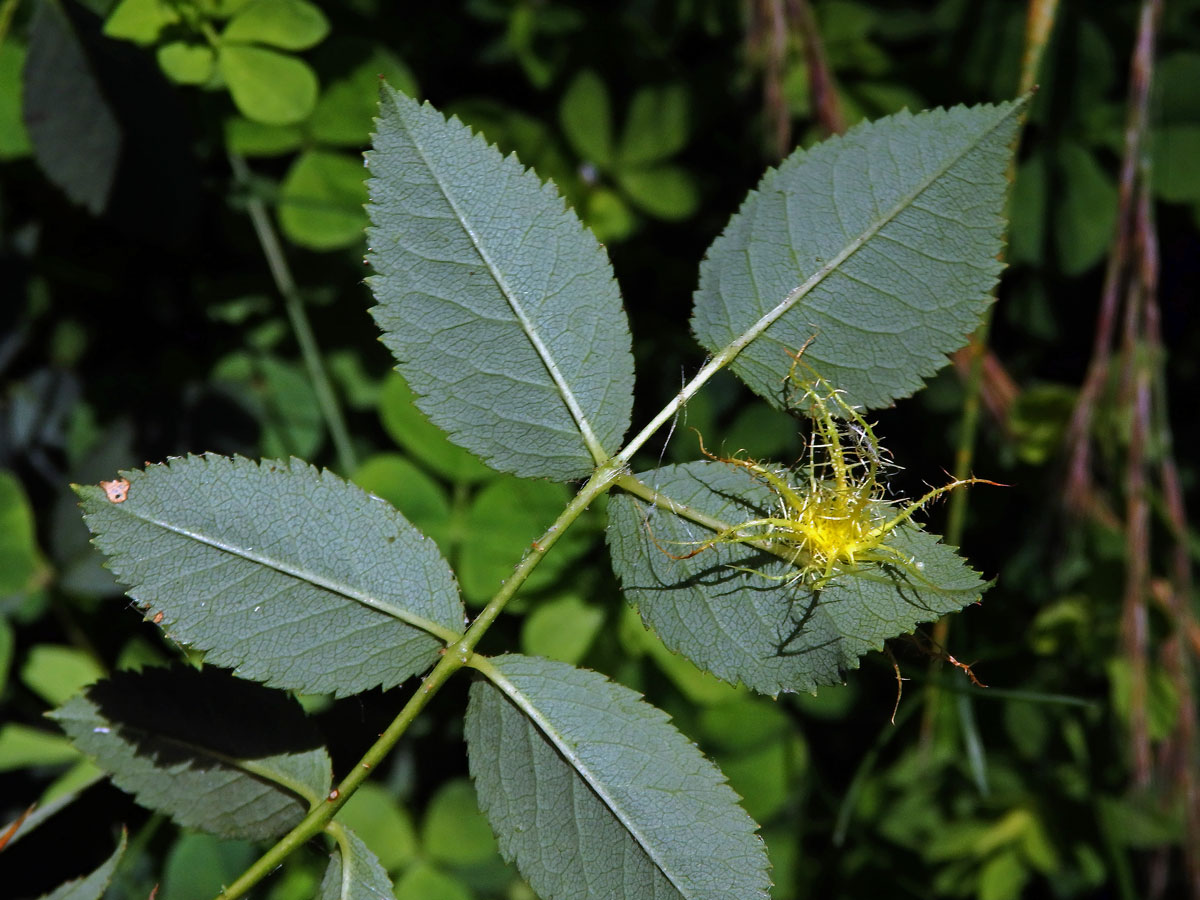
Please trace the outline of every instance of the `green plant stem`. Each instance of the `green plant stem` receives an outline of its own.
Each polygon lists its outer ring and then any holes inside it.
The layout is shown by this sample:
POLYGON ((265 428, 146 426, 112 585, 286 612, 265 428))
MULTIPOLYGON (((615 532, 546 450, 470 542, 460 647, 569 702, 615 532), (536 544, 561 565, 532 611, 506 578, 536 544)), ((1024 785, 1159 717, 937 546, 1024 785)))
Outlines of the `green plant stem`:
MULTIPOLYGON (((626 473, 617 477, 614 481, 614 485, 627 493, 640 498, 659 508, 700 525, 716 533, 728 531, 733 525, 722 520, 677 502, 648 485, 632 474, 626 473)), ((761 546, 752 542, 758 549, 769 550, 769 542, 763 541, 761 546)))
POLYGON ((836 255, 827 261, 802 283, 793 289, 772 309, 763 315, 740 335, 714 355, 663 409, 637 434, 614 459, 627 465, 636 452, 668 421, 718 372, 730 364, 739 354, 834 272, 880 230, 892 218, 890 213, 869 230, 852 241, 836 255))
POLYGON ((287 262, 284 252, 265 205, 250 187, 251 175, 245 162, 238 154, 230 153, 229 160, 238 182, 247 190, 246 207, 278 291, 283 298, 286 312, 298 345, 323 418, 333 442, 341 474, 348 478, 357 467, 357 460, 341 408, 327 373, 299 291, 287 262))
MULTIPOLYGON (((971 363, 966 384, 953 472, 956 481, 969 477, 972 467, 982 401, 983 367, 992 315, 990 307, 971 340, 971 363)), ((1017 93, 1024 95, 1035 89, 1038 72, 1056 20, 1059 0, 1030 0, 1027 12, 1024 49, 1017 93)), ((960 547, 965 527, 969 490, 952 492, 948 505, 945 542, 960 547)), ((921 745, 928 748, 932 737, 933 721, 938 709, 938 690, 933 680, 927 692, 921 731, 921 745)), ((1029 106, 1021 111, 1014 150, 1009 162, 1008 179, 1010 186, 1015 182, 1018 149, 1029 106)), ((934 624, 931 635, 934 646, 945 647, 949 639, 950 617, 945 615, 934 624)), ((930 662, 931 673, 940 666, 941 660, 936 658, 930 662)))
POLYGON ((388 727, 354 767, 325 799, 313 807, 305 818, 282 838, 218 896, 216 900, 234 900, 242 896, 277 867, 295 850, 324 830, 335 814, 392 749, 418 715, 449 678, 471 660, 474 649, 501 612, 563 533, 598 496, 610 489, 625 467, 616 460, 600 467, 538 540, 533 543, 513 574, 493 597, 460 639, 444 649, 441 658, 388 727))

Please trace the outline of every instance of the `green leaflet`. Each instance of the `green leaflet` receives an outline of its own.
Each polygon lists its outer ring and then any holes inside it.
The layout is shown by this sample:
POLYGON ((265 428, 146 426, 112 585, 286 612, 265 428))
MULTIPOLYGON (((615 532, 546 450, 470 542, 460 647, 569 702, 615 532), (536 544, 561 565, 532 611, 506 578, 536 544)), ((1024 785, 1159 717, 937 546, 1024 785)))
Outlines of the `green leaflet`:
POLYGON ((344 825, 336 824, 331 830, 337 841, 337 850, 332 856, 316 896, 316 900, 393 900, 394 896, 392 882, 376 856, 355 833, 344 825))
POLYGON ((35 575, 45 564, 38 549, 33 510, 22 484, 11 472, 0 468, 0 597, 16 594, 28 588, 35 575))
POLYGON ((252 864, 256 856, 254 847, 250 842, 225 840, 213 835, 188 830, 181 833, 173 843, 161 869, 159 895, 177 900, 210 900, 221 892, 224 886, 232 884, 247 867, 252 864))
POLYGON ((148 808, 165 813, 181 825, 197 828, 226 838, 263 839, 281 836, 330 791, 330 762, 317 733, 293 698, 211 668, 203 670, 146 668, 140 672, 124 672, 92 685, 51 714, 76 747, 112 775, 113 782, 148 808))
POLYGON ((795 153, 763 178, 712 246, 703 264, 691 325, 699 342, 715 354, 736 341, 747 343, 730 368, 756 392, 777 406, 786 406, 783 384, 795 353, 815 336, 804 357, 831 383, 844 390, 853 404, 875 409, 917 391, 979 324, 1002 264, 995 259, 1001 248, 1010 146, 1025 99, 999 105, 899 114, 854 128, 844 136, 795 153))
POLYGON ((606 253, 550 186, 455 121, 385 85, 373 148, 367 155, 371 171, 368 239, 377 275, 369 279, 379 305, 371 310, 422 410, 455 441, 501 471, 562 481, 583 478, 616 449, 630 421, 633 371, 628 328, 606 253))
POLYGON ((96 869, 84 877, 64 883, 48 894, 42 900, 98 900, 104 894, 125 851, 127 844, 127 836, 123 828, 118 846, 112 855, 96 869))
POLYGON ((310 48, 324 39, 329 31, 329 23, 319 7, 304 0, 254 0, 240 8, 222 32, 222 40, 258 43, 290 50, 302 50, 310 48))
POLYGON ((430 799, 424 813, 420 834, 422 855, 425 860, 453 870, 484 866, 490 862, 499 863, 497 842, 486 818, 479 808, 475 791, 468 778, 462 777, 443 782, 430 799))
POLYGON ((494 658, 479 666, 491 682, 472 684, 465 731, 479 801, 499 839, 502 853, 515 861, 536 892, 546 900, 618 897, 765 900, 769 885, 765 848, 720 771, 671 725, 667 716, 632 691, 593 672, 538 658, 511 655, 494 658))
POLYGON ((45 644, 35 644, 27 650, 19 676, 24 686, 52 707, 62 704, 85 686, 103 677, 105 671, 93 654, 80 648, 67 645, 45 644))
POLYGON ((278 213, 281 226, 287 237, 299 245, 321 251, 360 245, 365 221, 362 207, 366 199, 363 168, 357 156, 321 149, 310 149, 302 153, 293 163, 280 187, 278 213))
POLYGON ((337 813, 337 822, 359 834, 366 835, 367 846, 378 858, 380 865, 387 871, 399 871, 411 866, 422 852, 412 816, 397 796, 395 788, 369 781, 360 785, 349 800, 337 813))
MULTIPOLYGON (((684 555, 713 532, 621 493, 610 499, 608 538, 614 566, 628 599, 668 647, 724 680, 772 695, 841 682, 843 670, 857 667, 860 655, 880 648, 884 641, 978 600, 987 585, 939 538, 916 527, 900 526, 886 542, 923 565, 920 581, 895 567, 871 566, 860 574, 837 577, 818 593, 786 581, 787 563, 747 545, 721 543, 688 559, 673 559, 668 554, 684 555), (758 573, 738 571, 731 566, 753 569, 758 573)), ((643 480, 676 502, 734 525, 763 515, 775 499, 771 491, 742 471, 718 462, 700 461, 645 473, 643 480)))
POLYGON ((439 648, 462 630, 463 610, 451 571, 435 546, 387 503, 334 476, 297 460, 287 462, 191 456, 123 474, 130 482, 127 501, 113 504, 97 486, 77 487, 87 523, 117 578, 131 587, 129 593, 176 641, 207 651, 207 662, 236 669, 239 675, 282 688, 344 696, 378 686, 391 687, 434 663, 439 648))
POLYGON ((23 72, 22 112, 37 163, 49 179, 73 201, 98 216, 106 209, 120 162, 122 131, 114 110, 96 76, 95 65, 67 9, 59 3, 34 4, 29 30, 29 44, 23 72))
POLYGON ((217 66, 239 111, 248 118, 268 125, 289 125, 302 121, 311 113, 316 103, 319 87, 315 73, 307 63, 290 55, 260 46, 223 41, 218 47, 217 66))

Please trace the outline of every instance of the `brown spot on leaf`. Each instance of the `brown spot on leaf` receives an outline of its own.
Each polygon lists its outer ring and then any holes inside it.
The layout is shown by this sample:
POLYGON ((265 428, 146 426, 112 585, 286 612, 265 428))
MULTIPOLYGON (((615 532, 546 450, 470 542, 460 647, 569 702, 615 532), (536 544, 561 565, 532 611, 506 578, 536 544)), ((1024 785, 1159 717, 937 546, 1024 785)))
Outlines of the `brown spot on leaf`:
POLYGON ((128 494, 130 487, 130 482, 124 478, 119 478, 111 481, 104 481, 100 482, 100 486, 105 492, 107 499, 113 503, 123 503, 128 498, 128 494))

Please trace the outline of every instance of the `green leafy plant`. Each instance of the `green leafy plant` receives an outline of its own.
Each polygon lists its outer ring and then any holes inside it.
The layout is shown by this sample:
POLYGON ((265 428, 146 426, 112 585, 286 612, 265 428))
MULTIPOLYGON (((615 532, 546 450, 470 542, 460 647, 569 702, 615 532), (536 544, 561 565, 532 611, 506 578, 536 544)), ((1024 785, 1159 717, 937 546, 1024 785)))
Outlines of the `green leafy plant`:
POLYGON ((329 32, 328 21, 320 8, 304 0, 250 0, 246 2, 168 2, 164 0, 121 0, 107 18, 104 28, 106 35, 156 47, 157 62, 166 76, 178 84, 227 87, 239 110, 250 119, 269 125, 287 125, 304 120, 312 111, 317 101, 318 79, 310 66, 286 51, 304 51, 321 42, 329 32))
POLYGON ((696 212, 699 194, 689 171, 669 160, 686 146, 689 136, 688 99, 685 87, 679 83, 640 88, 633 97, 619 139, 614 139, 615 130, 608 88, 593 70, 583 70, 573 78, 560 101, 559 118, 566 138, 581 162, 582 183, 578 202, 597 237, 606 243, 624 239, 633 234, 637 221, 630 204, 649 215, 666 220, 684 220, 696 212), (602 183, 611 179, 620 192, 602 183))
POLYGON ((277 840, 221 896, 240 897, 309 839, 324 832, 336 846, 318 897, 385 897, 393 888, 381 861, 351 829, 348 803, 446 681, 463 667, 474 671, 464 729, 477 800, 506 855, 541 897, 766 897, 770 886, 766 848, 722 773, 662 712, 603 674, 518 652, 485 657, 476 647, 545 559, 566 548, 573 523, 606 494, 608 546, 626 597, 667 647, 719 678, 771 696, 829 685, 885 640, 978 600, 986 585, 955 552, 911 520, 929 496, 889 513, 875 466, 882 451, 864 414, 917 391, 982 319, 998 272, 1010 147, 1025 101, 894 116, 790 157, 752 191, 703 261, 691 328, 712 357, 666 406, 629 440, 634 372, 629 330, 606 253, 547 183, 433 108, 385 86, 369 167, 372 312, 417 407, 456 444, 501 473, 581 486, 469 620, 455 574, 435 543, 382 498, 304 462, 194 455, 124 472, 105 486, 76 487, 94 541, 137 606, 177 644, 203 654, 203 670, 150 668, 94 683, 53 713, 73 743, 141 803, 187 825, 219 836, 277 840), (870 471, 863 553, 818 553, 768 527, 791 483, 787 470, 707 459, 633 472, 638 453, 725 367, 773 405, 811 419, 825 464, 796 464, 828 514, 870 471), (421 678, 394 722, 335 785, 329 755, 289 692, 344 696, 421 678), (796 356, 818 373, 797 396, 796 356), (822 450, 846 436, 853 452, 822 450))

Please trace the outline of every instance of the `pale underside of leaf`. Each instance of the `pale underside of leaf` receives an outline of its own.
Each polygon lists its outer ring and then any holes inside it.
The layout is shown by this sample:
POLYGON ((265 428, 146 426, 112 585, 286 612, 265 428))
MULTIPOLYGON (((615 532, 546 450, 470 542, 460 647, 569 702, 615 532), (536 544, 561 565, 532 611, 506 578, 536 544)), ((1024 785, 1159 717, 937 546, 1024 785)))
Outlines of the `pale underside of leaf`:
POLYGON ((665 714, 641 700, 637 694, 594 673, 554 661, 506 655, 479 667, 492 681, 473 684, 466 728, 471 769, 482 806, 507 858, 513 858, 532 886, 547 900, 570 898, 765 898, 769 884, 764 846, 718 769, 670 724, 665 714))
MULTIPOLYGON (((844 671, 857 667, 860 655, 881 648, 884 641, 978 600, 986 586, 953 550, 920 528, 905 524, 891 533, 886 543, 913 561, 910 566, 865 564, 853 574, 839 575, 817 592, 794 578, 798 571, 784 560, 745 544, 718 544, 687 559, 673 559, 694 551, 715 532, 623 493, 610 500, 608 538, 616 571, 627 598, 668 647, 721 678, 773 696, 841 682, 844 671)), ((700 461, 647 473, 643 479, 677 503, 733 526, 762 516, 773 506, 774 495, 744 470, 713 461, 700 461)))
POLYGON ((778 407, 788 407, 792 398, 786 382, 793 356, 812 338, 804 359, 855 404, 874 409, 915 392, 979 324, 999 272, 1010 144, 1025 100, 1011 103, 898 115, 854 128, 844 136, 795 153, 763 178, 712 246, 702 266, 692 323, 698 341, 714 353, 736 352, 731 369, 756 392, 778 407))
POLYGON ((293 698, 209 667, 202 671, 183 668, 124 672, 94 684, 52 714, 74 745, 109 773, 117 786, 133 794, 143 806, 167 814, 178 823, 229 838, 258 839, 277 837, 297 823, 309 809, 329 792, 332 766, 317 733, 293 698))
POLYGON ((628 328, 606 253, 566 207, 552 184, 544 185, 514 157, 505 157, 458 122, 385 86, 370 165, 370 260, 378 274, 369 279, 379 304, 372 311, 404 377, 418 396, 417 405, 456 442, 503 471, 564 481, 585 476, 616 449, 628 425, 632 402, 633 369, 628 328))
POLYGON ((261 463, 210 455, 181 459, 124 474, 130 483, 128 500, 112 504, 98 488, 80 488, 86 520, 117 578, 131 587, 129 593, 174 640, 206 651, 210 662, 235 669, 241 676, 283 688, 346 695, 377 686, 390 687, 434 663, 438 649, 461 632, 463 611, 451 571, 435 547, 388 504, 327 472, 321 472, 299 461, 261 463))
POLYGON ((332 829, 338 846, 331 858, 316 896, 318 900, 394 900, 393 886, 387 873, 376 856, 352 830, 339 823, 332 829))

